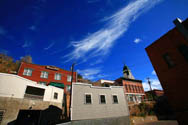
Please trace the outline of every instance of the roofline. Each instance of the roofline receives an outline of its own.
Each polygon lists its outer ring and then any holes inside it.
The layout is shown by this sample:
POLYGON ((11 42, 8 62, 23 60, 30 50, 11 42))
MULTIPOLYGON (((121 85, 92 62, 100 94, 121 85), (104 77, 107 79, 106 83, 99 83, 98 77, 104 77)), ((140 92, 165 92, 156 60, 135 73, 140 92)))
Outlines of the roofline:
MULTIPOLYGON (((43 66, 52 66, 54 65, 42 65, 38 64, 28 63, 23 61, 20 63, 32 64, 32 65, 43 66)), ((66 70, 58 67, 56 66, 53 67, 56 67, 62 70, 66 71, 71 72, 70 70, 66 70)), ((21 65, 20 66, 21 68, 21 65)), ((75 71, 75 73, 76 73, 76 72, 75 71)))
MULTIPOLYGON (((170 32, 176 29, 177 29, 176 25, 171 29, 169 30, 164 34, 157 39, 153 41, 155 42, 153 42, 144 49, 147 51, 147 49, 158 41, 160 40, 170 32)), ((181 24, 185 24, 183 23, 188 20, 188 18, 184 20, 184 22, 183 20, 181 24)))
POLYGON ((115 80, 115 81, 119 79, 127 80, 128 81, 138 82, 142 83, 142 80, 129 79, 127 78, 121 77, 115 80))
POLYGON ((73 82, 73 85, 77 85, 90 86, 90 88, 102 89, 106 89, 119 88, 123 88, 123 86, 116 86, 104 87, 98 86, 94 86, 91 84, 84 83, 78 82, 73 82))

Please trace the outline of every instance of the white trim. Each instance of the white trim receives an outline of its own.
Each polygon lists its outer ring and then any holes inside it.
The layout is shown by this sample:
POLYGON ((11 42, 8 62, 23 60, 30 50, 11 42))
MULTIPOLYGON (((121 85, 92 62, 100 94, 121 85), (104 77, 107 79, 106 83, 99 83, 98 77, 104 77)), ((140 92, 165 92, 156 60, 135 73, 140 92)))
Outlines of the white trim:
POLYGON ((129 94, 134 95, 146 95, 142 93, 124 93, 127 95, 131 95, 129 94))
POLYGON ((19 78, 20 78, 24 80, 30 81, 31 83, 31 81, 37 84, 37 82, 30 80, 20 76, 12 74, 4 73, 0 73, 0 75, 2 75, 13 76, 19 78))
POLYGON ((92 95, 92 93, 84 93, 84 104, 88 105, 93 104, 92 95), (91 103, 86 103, 86 95, 90 95, 91 97, 91 103))
POLYGON ((118 94, 112 94, 111 96, 112 100, 112 104, 119 104, 118 94), (114 103, 114 99, 113 96, 116 96, 117 98, 117 103, 114 103))
POLYGON ((107 104, 106 95, 107 94, 99 94, 99 104, 107 104), (101 103, 101 95, 104 95, 105 97, 105 103, 101 103))
POLYGON ((93 84, 82 83, 78 82, 74 82, 74 85, 81 85, 86 86, 90 86, 90 88, 102 89, 106 89, 119 88, 123 88, 123 86, 113 86, 107 87, 95 86, 91 85, 93 84))

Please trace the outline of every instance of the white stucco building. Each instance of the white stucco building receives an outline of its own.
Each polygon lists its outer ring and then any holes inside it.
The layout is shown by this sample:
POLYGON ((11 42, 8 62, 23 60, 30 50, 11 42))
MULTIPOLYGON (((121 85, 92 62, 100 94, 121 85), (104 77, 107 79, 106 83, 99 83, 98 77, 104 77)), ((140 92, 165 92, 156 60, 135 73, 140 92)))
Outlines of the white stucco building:
POLYGON ((3 117, 2 124, 6 124, 11 121, 16 119, 18 113, 20 109, 30 109, 43 110, 49 107, 49 105, 53 105, 59 107, 57 108, 62 108, 62 104, 63 100, 64 90, 56 87, 37 84, 36 82, 26 79, 17 75, 2 73, 0 73, 0 111, 3 115, 3 117))
POLYGON ((111 118, 115 118, 124 117, 128 118, 129 114, 128 105, 126 101, 124 91, 122 86, 114 86, 106 87, 92 86, 91 84, 75 83, 73 85, 72 91, 71 116, 71 120, 86 120, 111 118))

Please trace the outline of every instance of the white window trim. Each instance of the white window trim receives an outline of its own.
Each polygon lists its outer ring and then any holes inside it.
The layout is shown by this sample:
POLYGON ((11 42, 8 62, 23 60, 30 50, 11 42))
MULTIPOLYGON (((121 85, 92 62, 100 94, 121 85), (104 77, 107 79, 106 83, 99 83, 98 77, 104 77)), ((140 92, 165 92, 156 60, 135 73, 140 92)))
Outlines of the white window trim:
POLYGON ((40 79, 41 78, 49 79, 48 78, 49 72, 46 71, 41 71, 40 79), (47 77, 45 77, 45 72, 47 73, 47 77), (44 72, 44 74, 42 73, 44 72))
POLYGON ((84 96, 84 104, 88 105, 93 104, 92 93, 85 93, 84 96), (91 95, 91 103, 86 103, 86 95, 91 95))
POLYGON ((58 100, 58 94, 59 96, 58 92, 55 92, 54 93, 53 99, 56 100, 58 100), (57 93, 57 98, 55 98, 54 99, 55 93, 57 93))
POLYGON ((70 82, 71 82, 72 76, 71 75, 67 75, 67 82, 70 82), (70 77, 70 81, 69 81, 69 77, 70 77))
POLYGON ((118 94, 112 94, 111 98, 112 96, 112 104, 120 104, 119 103, 118 94), (116 103, 114 101, 113 96, 117 96, 117 98, 118 102, 116 103))
POLYGON ((106 94, 99 94, 99 104, 107 104, 107 99, 106 96, 107 98, 106 94), (105 103, 101 103, 101 95, 104 95, 105 97, 105 103))
POLYGON ((61 73, 55 73, 54 78, 55 80, 62 80, 62 74, 61 73), (59 77, 57 77, 58 75, 60 75, 60 79, 58 79, 59 77), (56 75, 57 75, 57 76, 56 75))
POLYGON ((33 69, 29 68, 24 68, 23 75, 26 76, 32 76, 33 69), (28 71, 31 70, 31 75, 28 75, 28 71), (25 70, 27 70, 26 74, 25 75, 25 70))

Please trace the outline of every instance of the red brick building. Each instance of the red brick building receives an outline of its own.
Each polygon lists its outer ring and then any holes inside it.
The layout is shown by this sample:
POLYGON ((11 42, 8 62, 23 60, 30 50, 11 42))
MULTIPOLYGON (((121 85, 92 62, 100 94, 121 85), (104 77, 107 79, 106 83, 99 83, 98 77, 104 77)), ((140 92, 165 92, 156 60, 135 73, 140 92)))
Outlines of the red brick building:
POLYGON ((118 85, 123 86, 124 88, 125 96, 126 94, 128 102, 136 102, 140 103, 144 97, 145 95, 144 90, 142 85, 142 81, 141 80, 129 79, 122 77, 118 78, 116 81, 115 79, 115 84, 118 85))
POLYGON ((115 80, 115 85, 119 85, 124 87, 124 90, 125 94, 127 97, 128 102, 140 103, 144 98, 145 95, 144 90, 142 85, 142 81, 140 80, 136 80, 127 66, 124 66, 123 70, 124 76, 125 77, 121 77, 115 80))
POLYGON ((153 89, 155 90, 145 92, 146 95, 149 100, 149 96, 159 97, 164 95, 164 91, 163 90, 153 89))
MULTIPOLYGON (((64 70, 54 66, 45 66, 34 64, 22 62, 19 68, 18 73, 19 76, 26 78, 30 80, 35 81, 40 84, 48 85, 52 85, 57 87, 64 88, 65 90, 65 94, 67 89, 68 91, 70 88, 71 82, 71 78, 72 72, 70 71, 64 70)), ((77 76, 76 72, 75 71, 73 74, 73 80, 75 83, 77 76)))
POLYGON ((188 85, 188 19, 186 19, 183 23, 181 20, 177 19, 174 22, 176 26, 176 27, 169 31, 164 35, 149 46, 146 49, 148 55, 156 72, 162 86, 165 94, 167 97, 170 104, 175 112, 177 116, 177 118, 180 124, 188 124, 188 118, 187 120, 188 112, 188 99, 187 95, 188 85))

